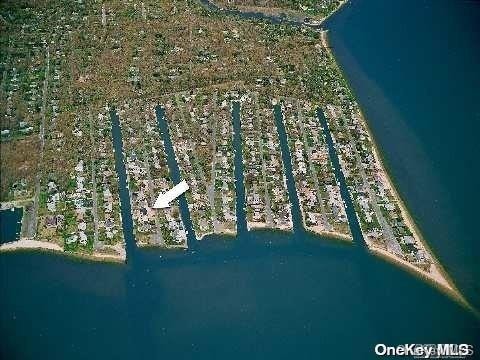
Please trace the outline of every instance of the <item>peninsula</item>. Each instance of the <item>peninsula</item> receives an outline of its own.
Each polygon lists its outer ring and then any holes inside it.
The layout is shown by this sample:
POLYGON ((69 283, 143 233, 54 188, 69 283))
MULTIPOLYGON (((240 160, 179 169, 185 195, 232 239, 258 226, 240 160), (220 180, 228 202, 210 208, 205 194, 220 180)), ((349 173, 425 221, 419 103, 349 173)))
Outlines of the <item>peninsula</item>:
POLYGON ((276 0, 256 1, 114 1, 7 1, 0 3, 1 125, 1 208, 23 207, 21 239, 2 239, 0 249, 41 248, 96 259, 126 259, 122 212, 129 203, 136 246, 188 249, 189 223, 197 241, 213 234, 235 236, 237 230, 232 104, 240 105, 240 115, 247 229, 294 230, 291 204, 273 106, 280 106, 290 152, 295 191, 298 196, 303 228, 323 237, 354 241, 340 184, 333 167, 324 133, 331 134, 365 243, 372 252, 401 265, 459 298, 463 299, 427 245, 388 176, 359 107, 329 47, 327 35, 320 23, 346 3, 338 0, 304 1, 276 0), (187 183, 188 220, 176 200, 169 209, 153 210, 155 198, 175 185, 164 144, 169 135, 180 174, 187 183), (121 132, 120 138, 129 199, 120 198, 117 158, 112 132, 112 114, 118 116, 121 132), (323 126, 316 115, 318 110, 325 116, 328 126, 323 126), (166 121, 168 134, 161 130, 160 121, 166 121))

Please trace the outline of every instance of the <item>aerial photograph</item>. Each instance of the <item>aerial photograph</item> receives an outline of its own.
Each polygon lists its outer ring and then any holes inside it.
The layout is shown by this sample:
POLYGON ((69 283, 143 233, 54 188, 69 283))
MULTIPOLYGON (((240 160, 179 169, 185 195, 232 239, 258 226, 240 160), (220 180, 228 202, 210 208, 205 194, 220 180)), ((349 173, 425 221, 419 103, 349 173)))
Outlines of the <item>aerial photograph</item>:
POLYGON ((480 1, 470 0, 0 0, 0 359, 262 359, 480 359, 480 249, 475 206, 480 203, 479 179, 480 87, 480 1))

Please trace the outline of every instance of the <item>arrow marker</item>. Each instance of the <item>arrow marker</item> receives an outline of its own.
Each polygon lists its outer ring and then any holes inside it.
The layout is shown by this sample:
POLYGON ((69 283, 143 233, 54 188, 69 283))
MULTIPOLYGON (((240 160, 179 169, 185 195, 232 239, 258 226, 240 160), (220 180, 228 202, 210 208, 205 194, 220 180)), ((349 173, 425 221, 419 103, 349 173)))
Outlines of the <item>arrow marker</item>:
POLYGON ((153 206, 153 208, 160 209, 170 207, 170 202, 172 201, 189 189, 189 187, 185 180, 183 180, 178 184, 176 185, 165 193, 159 195, 153 206))

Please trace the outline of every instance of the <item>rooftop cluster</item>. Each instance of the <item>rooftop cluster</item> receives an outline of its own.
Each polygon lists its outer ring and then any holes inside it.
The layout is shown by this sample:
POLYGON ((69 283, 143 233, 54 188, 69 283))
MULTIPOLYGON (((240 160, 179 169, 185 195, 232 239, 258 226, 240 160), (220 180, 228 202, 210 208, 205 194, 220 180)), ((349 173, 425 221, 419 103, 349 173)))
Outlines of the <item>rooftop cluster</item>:
POLYGON ((256 92, 249 92, 242 96, 241 116, 244 176, 246 200, 247 225, 249 229, 267 227, 288 230, 292 230, 292 217, 286 184, 286 180, 274 117, 272 105, 268 98, 261 96, 256 92))
POLYGON ((79 70, 87 67, 87 60, 92 60, 86 47, 77 47, 79 36, 88 24, 88 16, 92 8, 80 0, 72 2, 56 1, 47 3, 21 2, 7 2, 0 10, 7 29, 2 36, 4 83, 17 78, 20 85, 12 97, 11 106, 6 106, 6 115, 1 122, 11 130, 2 137, 2 201, 11 200, 14 204, 23 199, 27 202, 22 237, 56 244, 64 250, 91 256, 111 257, 121 259, 125 258, 118 197, 118 188, 113 159, 110 122, 98 100, 94 102, 91 96, 81 91, 81 84, 86 81, 86 77, 77 77, 79 70), (24 169, 27 175, 23 177, 11 170, 23 165, 22 155, 36 163, 38 167, 24 169), (23 184, 28 190, 21 195, 15 182, 23 184), (27 123, 31 130, 27 132, 16 130, 17 122, 20 129, 27 123), (13 148, 17 156, 9 158, 13 148), (3 154, 7 154, 7 161, 3 161, 3 154), (74 85, 80 86, 73 92, 74 85), (5 43, 13 45, 4 47, 5 43))
POLYGON ((323 129, 310 102, 287 98, 282 101, 283 115, 290 150, 292 154, 292 162, 293 172, 303 218, 304 226, 311 231, 324 235, 331 235, 343 238, 351 239, 344 203, 341 196, 339 186, 334 174, 325 139, 323 129))
POLYGON ((164 104, 177 159, 180 167, 182 176, 189 183, 191 190, 187 195, 190 213, 197 238, 200 239, 211 233, 236 234, 236 222, 234 176, 233 155, 233 125, 230 110, 230 102, 238 97, 238 93, 213 89, 174 94, 166 98, 164 104))
POLYGON ((324 37, 321 45, 317 47, 319 54, 318 59, 325 81, 324 85, 330 89, 324 110, 340 161, 343 172, 346 178, 348 187, 353 199, 356 213, 359 220, 363 236, 369 248, 384 255, 392 257, 401 261, 408 266, 412 266, 441 284, 450 287, 441 272, 432 255, 422 240, 411 218, 389 179, 373 142, 366 123, 362 116, 360 109, 328 48, 324 37))
POLYGON ((127 176, 134 226, 134 233, 138 246, 186 247, 186 233, 176 202, 169 208, 158 211, 152 208, 157 196, 169 190, 173 185, 168 168, 164 146, 158 126, 155 114, 155 104, 141 100, 125 102, 118 112, 121 123, 122 130, 124 157, 126 165, 127 176))
MULTIPOLYGON (((245 20, 216 11, 210 12, 197 1, 118 0, 98 1, 9 1, 0 3, 1 137, 1 202, 19 202, 29 209, 21 236, 54 243, 71 252, 122 257, 123 241, 109 111, 115 108, 120 115, 128 180, 136 237, 139 245, 186 246, 185 230, 177 206, 160 213, 151 209, 153 198, 173 185, 165 158, 165 151, 155 118, 154 105, 164 106, 181 174, 192 188, 187 196, 194 228, 198 239, 210 233, 236 233, 231 104, 233 100, 241 102, 241 123, 248 227, 292 228, 292 219, 281 153, 272 108, 272 99, 280 99, 293 163, 294 177, 305 225, 311 231, 350 238, 344 206, 328 155, 322 129, 313 112, 319 107, 324 110, 364 237, 370 247, 446 284, 432 255, 424 243, 389 180, 355 99, 329 50, 325 33, 309 27, 272 24, 258 20, 245 20)), ((322 19, 344 3, 339 0, 305 0, 225 1, 216 1, 223 6, 245 6, 297 11, 322 19)))

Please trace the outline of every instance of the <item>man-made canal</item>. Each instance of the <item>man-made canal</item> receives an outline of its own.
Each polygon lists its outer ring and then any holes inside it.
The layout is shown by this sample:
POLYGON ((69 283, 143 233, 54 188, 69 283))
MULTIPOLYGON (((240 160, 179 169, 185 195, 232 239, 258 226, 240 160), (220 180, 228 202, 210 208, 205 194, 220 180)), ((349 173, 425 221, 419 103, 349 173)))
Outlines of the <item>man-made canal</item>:
MULTIPOLYGON (((200 359, 205 358, 252 359, 377 359, 373 348, 377 342, 394 345, 406 343, 467 343, 479 347, 480 324, 472 314, 429 285, 398 268, 354 247, 305 233, 301 236, 271 231, 249 231, 248 236, 259 240, 240 247, 206 253, 203 247, 222 240, 201 241, 201 250, 183 252, 177 257, 165 257, 166 252, 136 250, 135 263, 131 261, 134 245, 131 221, 126 230, 128 266, 76 261, 65 257, 28 252, 0 254, 0 309, 0 358, 13 359, 58 359, 112 358, 119 359, 200 359)), ((352 3, 349 23, 359 24, 350 28, 357 46, 367 52, 378 54, 377 45, 372 49, 371 32, 357 31, 366 28, 382 29, 386 47, 390 46, 394 51, 380 53, 396 63, 399 52, 405 55, 412 67, 416 66, 418 49, 399 47, 402 37, 393 43, 391 39, 408 20, 410 29, 429 27, 424 31, 442 40, 442 33, 424 19, 428 17, 443 28, 451 13, 437 15, 442 2, 431 2, 421 16, 412 17, 412 2, 393 2, 371 9, 375 1, 352 3), (376 19, 389 24, 386 28, 378 26, 376 19)), ((112 114, 112 120, 117 168, 124 174, 120 127, 116 116, 112 114)), ((131 212, 125 175, 120 182, 123 218, 127 220, 131 212)), ((441 51, 423 55, 429 65, 438 60, 438 53, 454 57, 457 52, 445 52, 445 42, 438 40, 441 51)), ((419 89, 429 84, 419 76, 415 81, 419 89)), ((241 242, 247 233, 240 230, 237 239, 230 243, 241 242)), ((398 156, 403 156, 406 147, 399 141, 398 156)), ((378 73, 379 63, 372 62, 373 74, 378 73)), ((429 91, 427 95, 437 102, 440 97, 429 91)), ((394 141, 378 132, 385 142, 394 141)), ((433 119, 425 131, 432 132, 433 119)), ((419 103, 417 98, 404 106, 419 103)), ((459 34, 464 25, 454 27, 459 34)), ((348 218, 355 233, 355 222, 348 218)), ((439 141, 447 141, 449 137, 441 136, 439 141)), ((336 169, 340 166, 331 156, 336 169)))
POLYGON ((237 229, 237 233, 239 237, 246 235, 247 231, 247 227, 245 207, 245 189, 244 185, 243 162, 242 137, 241 132, 240 106, 240 102, 232 102, 232 116, 234 135, 233 143, 234 151, 234 168, 236 196, 236 207, 237 229))
POLYGON ((0 210, 0 244, 14 241, 19 239, 21 228, 22 216, 23 212, 23 208, 11 208, 11 209, 0 210))
POLYGON ((346 208, 346 212, 353 239, 356 244, 366 246, 366 244, 361 231, 360 226, 351 197, 350 193, 348 190, 347 183, 341 168, 339 158, 335 148, 335 145, 322 109, 317 109, 317 117, 322 127, 328 148, 330 159, 332 163, 335 175, 340 187, 340 192, 346 208))
POLYGON ((121 210, 121 215, 123 231, 125 242, 127 261, 133 260, 133 258, 136 246, 133 229, 133 224, 130 199, 130 195, 127 180, 127 176, 124 159, 122 136, 118 114, 113 110, 111 110, 110 115, 112 126, 112 135, 114 148, 115 162, 115 168, 117 173, 119 188, 119 194, 121 210))
POLYGON ((288 194, 291 207, 293 226, 294 233, 296 234, 297 238, 301 238, 301 236, 304 231, 302 224, 301 214, 299 202, 292 170, 291 156, 284 124, 280 105, 275 105, 273 110, 274 114, 276 127, 278 132, 280 145, 285 172, 288 194))
MULTIPOLYGON (((269 231, 248 232, 248 236, 259 241, 245 242, 246 231, 229 243, 248 244, 218 251, 203 251, 212 244, 223 241, 214 237, 209 241, 200 241, 198 251, 181 252, 177 257, 165 256, 166 251, 134 249, 127 183, 123 161, 121 134, 118 117, 112 112, 112 126, 122 202, 122 212, 127 242, 128 266, 74 261, 68 258, 28 252, 0 255, 0 271, 3 275, 0 284, 0 331, 2 338, 1 354, 3 358, 36 359, 41 348, 42 357, 63 359, 108 358, 122 359, 181 358, 185 359, 214 358, 245 359, 288 358, 375 359, 374 346, 379 342, 389 344, 414 343, 478 343, 479 324, 470 313, 430 286, 407 273, 354 247, 326 239, 301 231, 294 234, 269 231)), ((237 113, 234 105, 234 120, 237 113)))
MULTIPOLYGON (((175 155, 174 148, 171 141, 168 125, 165 116, 165 111, 160 105, 155 108, 158 126, 162 136, 167 157, 167 162, 172 180, 175 185, 181 182, 181 175, 175 155)), ((181 194, 178 198, 181 217, 187 232, 187 242, 189 249, 194 250, 197 242, 195 235, 185 194, 181 194)))

